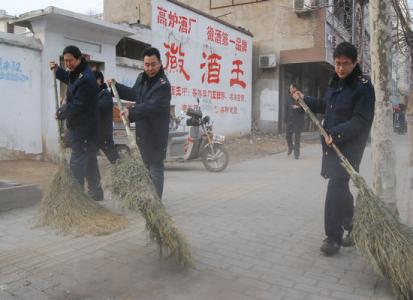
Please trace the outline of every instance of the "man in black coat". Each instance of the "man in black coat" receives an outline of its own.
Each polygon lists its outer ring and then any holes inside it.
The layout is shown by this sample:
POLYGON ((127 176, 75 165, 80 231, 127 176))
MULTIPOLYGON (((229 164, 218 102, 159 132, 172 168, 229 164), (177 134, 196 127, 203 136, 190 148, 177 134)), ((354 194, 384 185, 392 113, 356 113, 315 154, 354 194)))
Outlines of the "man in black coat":
POLYGON ((287 100, 286 111, 286 137, 288 148, 288 156, 294 151, 294 155, 295 159, 299 159, 300 153, 300 142, 301 134, 304 124, 304 119, 305 113, 303 109, 292 99, 291 95, 297 90, 297 86, 293 82, 289 87, 290 96, 287 100), (294 144, 293 141, 293 134, 294 136, 294 144))
POLYGON ((71 147, 70 170, 79 183, 83 186, 86 177, 89 195, 94 199, 98 201, 103 200, 103 192, 100 181, 100 175, 97 163, 97 131, 99 114, 98 109, 97 96, 99 89, 94 75, 84 59, 80 50, 75 46, 67 46, 63 51, 63 55, 65 66, 69 71, 64 70, 52 61, 49 64, 50 68, 56 72, 56 78, 67 85, 66 100, 66 104, 62 105, 56 112, 56 118, 59 120, 66 120, 66 125, 68 129, 69 139, 69 143, 71 147))
MULTIPOLYGON (((340 164, 340 160, 330 145, 334 143, 342 151, 354 168, 358 170, 366 144, 374 116, 375 93, 373 85, 367 77, 363 76, 357 60, 357 49, 351 43, 343 42, 334 50, 335 74, 331 81, 324 97, 320 99, 306 96, 304 100, 313 112, 325 114, 323 122, 323 126, 329 134, 327 139, 322 138, 322 166, 321 175, 329 179, 325 204, 324 218, 326 239, 320 249, 326 256, 336 255, 342 245, 344 229, 351 231, 351 220, 353 216, 354 204, 353 197, 349 189, 349 176, 345 170, 340 164)), ((298 91, 292 96, 296 100, 304 95, 298 91)))
MULTIPOLYGON (((148 48, 143 52, 144 60, 144 72, 140 74, 132 88, 116 83, 116 87, 121 99, 129 100, 133 100, 137 103, 124 112, 125 117, 132 123, 136 124, 136 139, 144 162, 147 167, 160 199, 162 197, 164 178, 164 162, 168 140, 170 113, 171 87, 162 67, 159 50, 155 48, 148 48)), ((108 80, 110 86, 113 80, 108 80)))
POLYGON ((98 138, 98 146, 104 153, 109 161, 113 164, 120 158, 114 144, 113 135, 113 101, 111 93, 107 90, 107 86, 104 81, 104 77, 102 72, 98 71, 93 71, 95 77, 100 90, 98 94, 99 119, 98 138))

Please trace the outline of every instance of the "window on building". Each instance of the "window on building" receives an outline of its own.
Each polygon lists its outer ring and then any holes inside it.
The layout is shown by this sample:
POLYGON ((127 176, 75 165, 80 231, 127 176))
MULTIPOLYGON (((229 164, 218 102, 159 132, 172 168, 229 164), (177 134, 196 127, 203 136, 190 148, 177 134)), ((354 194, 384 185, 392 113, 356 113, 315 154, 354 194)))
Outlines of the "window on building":
POLYGON ((116 56, 129 58, 132 59, 139 60, 143 60, 143 53, 146 48, 150 47, 150 45, 130 38, 122 38, 116 47, 116 56))
POLYGON ((349 33, 351 33, 352 27, 352 0, 335 0, 334 3, 334 14, 336 17, 349 33))
POLYGON ((216 9, 234 6, 241 5, 256 3, 268 1, 269 0, 210 0, 210 9, 216 9))

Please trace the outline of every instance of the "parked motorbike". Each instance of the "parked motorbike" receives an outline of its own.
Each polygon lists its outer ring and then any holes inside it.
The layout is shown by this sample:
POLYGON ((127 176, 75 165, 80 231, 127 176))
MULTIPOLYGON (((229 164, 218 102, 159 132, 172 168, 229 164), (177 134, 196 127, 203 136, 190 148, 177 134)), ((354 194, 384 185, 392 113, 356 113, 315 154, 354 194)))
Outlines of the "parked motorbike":
MULTIPOLYGON (((226 168, 229 162, 229 155, 224 146, 226 136, 213 133, 213 127, 209 116, 203 116, 202 112, 200 108, 196 109, 189 108, 185 114, 188 118, 185 125, 180 123, 186 118, 182 116, 176 117, 172 117, 171 120, 166 157, 166 161, 185 161, 194 160, 200 158, 203 164, 208 171, 215 172, 221 172, 226 168), (189 126, 189 131, 186 130, 186 125, 189 126)), ((131 154, 128 145, 126 132, 122 124, 115 123, 113 135, 116 149, 121 157, 131 154)))
MULTIPOLYGON (((186 125, 190 127, 189 132, 185 131, 170 131, 169 136, 167 152, 167 161, 185 161, 200 158, 203 164, 208 171, 215 172, 221 172, 227 167, 229 160, 229 155, 224 146, 226 136, 214 134, 212 123, 208 115, 203 116, 201 109, 188 108, 185 114, 189 117, 186 121, 186 125)), ((175 121, 179 124, 182 119, 178 117, 175 121)), ((176 130, 180 126, 175 126, 176 130)))

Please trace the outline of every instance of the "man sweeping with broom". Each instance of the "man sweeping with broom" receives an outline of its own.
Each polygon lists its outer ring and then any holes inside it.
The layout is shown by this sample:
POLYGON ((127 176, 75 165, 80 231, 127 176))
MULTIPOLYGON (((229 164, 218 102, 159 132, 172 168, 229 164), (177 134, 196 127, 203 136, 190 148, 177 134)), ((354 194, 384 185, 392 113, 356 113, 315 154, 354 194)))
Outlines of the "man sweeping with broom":
MULTIPOLYGON (((136 124, 136 139, 144 163, 148 169, 160 200, 162 198, 164 179, 164 162, 168 139, 170 111, 171 91, 170 84, 164 72, 161 62, 159 49, 154 48, 148 48, 143 51, 144 63, 144 72, 139 75, 134 86, 132 88, 116 83, 116 88, 121 99, 134 100, 136 104, 123 112, 124 116, 131 122, 136 124)), ((113 80, 108 80, 109 85, 112 85, 113 80)))
POLYGON ((79 48, 75 46, 67 46, 63 51, 63 56, 65 65, 68 71, 64 70, 52 61, 49 64, 51 69, 55 70, 57 79, 68 85, 67 92, 67 102, 58 109, 55 116, 59 120, 65 120, 69 131, 69 137, 70 145, 72 150, 70 160, 70 170, 82 187, 86 178, 88 189, 88 193, 94 200, 99 201, 103 200, 103 192, 100 181, 100 175, 97 162, 97 130, 99 115, 97 97, 99 89, 94 75, 88 66, 79 48))
MULTIPOLYGON (((320 99, 303 95, 301 91, 295 91, 292 95, 295 100, 303 99, 313 112, 325 114, 322 125, 329 135, 322 139, 322 165, 321 176, 329 179, 325 203, 324 220, 326 237, 320 249, 323 254, 327 256, 335 255, 343 244, 343 236, 344 230, 352 231, 352 220, 354 212, 354 200, 349 188, 349 175, 340 163, 341 161, 331 146, 333 142, 342 152, 354 169, 358 171, 373 119, 375 98, 374 88, 369 79, 363 76, 357 60, 357 48, 348 42, 343 42, 336 47, 333 55, 336 73, 331 80, 324 98, 320 99)), ((348 246, 350 241, 346 240, 348 246)))

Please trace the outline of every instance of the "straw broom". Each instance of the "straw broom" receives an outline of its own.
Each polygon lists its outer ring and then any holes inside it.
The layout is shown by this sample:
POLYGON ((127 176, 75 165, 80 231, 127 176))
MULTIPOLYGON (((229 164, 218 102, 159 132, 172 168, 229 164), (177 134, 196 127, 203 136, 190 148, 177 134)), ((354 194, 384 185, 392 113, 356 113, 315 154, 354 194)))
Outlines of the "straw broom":
MULTIPOLYGON (((134 136, 131 131, 128 120, 121 114, 122 120, 126 129, 131 155, 121 159, 111 168, 111 176, 112 182, 111 187, 114 195, 121 199, 126 207, 133 211, 140 211, 146 222, 146 229, 148 230, 150 239, 156 241, 159 247, 161 257, 162 255, 162 249, 166 248, 169 252, 169 256, 175 256, 180 264, 187 266, 193 266, 192 256, 190 248, 184 236, 178 229, 171 217, 167 213, 164 206, 160 200, 149 174, 148 170, 144 164, 134 136)), ((121 113, 124 110, 116 88, 114 79, 111 87, 121 113)))
MULTIPOLYGON (((70 171, 65 156, 65 151, 62 139, 63 133, 63 126, 62 122, 58 120, 59 146, 59 164, 58 169, 40 204, 40 219, 38 223, 39 226, 47 225, 65 233, 74 233, 80 235, 90 234, 93 235, 99 235, 108 234, 126 227, 127 221, 124 217, 114 214, 91 199, 83 190, 83 188, 73 176, 70 171)), ((53 71, 53 79, 56 107, 57 110, 59 106, 55 71, 53 71)))
MULTIPOLYGON (((374 267, 377 272, 389 281, 390 285, 398 299, 403 300, 413 299, 413 233, 411 229, 401 223, 399 219, 372 190, 368 185, 363 177, 357 172, 334 143, 331 146, 341 161, 341 164, 350 176, 358 191, 352 234, 357 248, 366 256, 368 260, 374 267)), ((306 104, 303 99, 299 99, 298 102, 318 128, 323 136, 328 137, 327 133, 321 125, 319 121, 306 104)))

